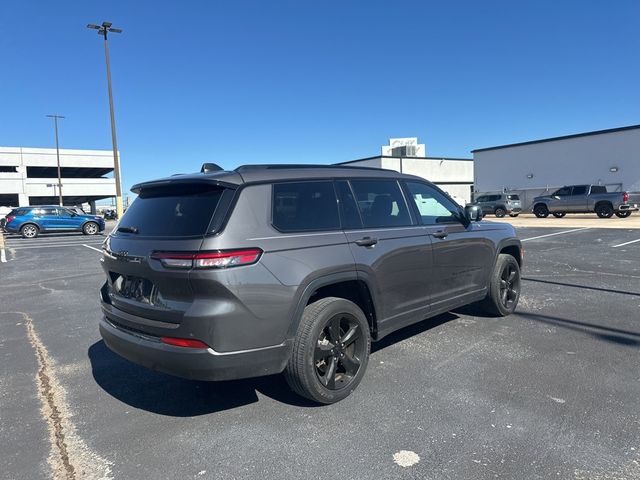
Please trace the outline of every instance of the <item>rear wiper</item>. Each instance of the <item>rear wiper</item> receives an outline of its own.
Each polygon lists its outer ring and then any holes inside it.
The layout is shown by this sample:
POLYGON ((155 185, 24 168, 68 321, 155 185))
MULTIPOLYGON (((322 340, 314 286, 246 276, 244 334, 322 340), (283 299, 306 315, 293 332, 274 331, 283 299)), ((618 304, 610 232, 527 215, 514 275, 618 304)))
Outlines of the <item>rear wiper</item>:
POLYGON ((118 230, 120 232, 137 234, 138 233, 138 229, 136 227, 132 227, 122 226, 124 227, 119 227, 118 230))

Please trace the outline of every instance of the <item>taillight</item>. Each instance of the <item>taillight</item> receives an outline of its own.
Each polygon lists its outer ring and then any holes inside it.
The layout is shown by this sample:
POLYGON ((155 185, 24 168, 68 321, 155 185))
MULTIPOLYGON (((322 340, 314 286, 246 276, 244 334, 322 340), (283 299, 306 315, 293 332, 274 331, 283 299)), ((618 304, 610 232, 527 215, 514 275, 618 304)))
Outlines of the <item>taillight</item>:
POLYGON ((6 222, 7 224, 11 222, 15 217, 15 216, 8 215, 6 218, 6 222))
POLYGON ((227 268, 237 266, 248 265, 256 263, 262 254, 262 250, 257 248, 252 249, 230 250, 191 253, 189 252, 153 252, 150 258, 161 261, 162 265, 168 268, 188 269, 191 268, 203 269, 216 268, 227 268))
POLYGON ((202 348, 206 349, 210 347, 200 340, 169 337, 160 337, 160 341, 165 344, 175 346, 187 348, 202 348))
POLYGON ((629 193, 627 192, 623 192, 623 202, 627 203, 629 200, 629 193))

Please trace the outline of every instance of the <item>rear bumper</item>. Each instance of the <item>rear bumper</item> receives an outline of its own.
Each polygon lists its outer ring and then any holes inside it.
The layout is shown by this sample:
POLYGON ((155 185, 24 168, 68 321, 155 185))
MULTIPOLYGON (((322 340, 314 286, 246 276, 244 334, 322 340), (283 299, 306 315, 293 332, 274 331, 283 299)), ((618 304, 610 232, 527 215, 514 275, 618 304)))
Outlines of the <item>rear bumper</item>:
POLYGON ((226 352, 217 352, 210 348, 206 349, 185 348, 162 344, 159 338, 128 330, 105 317, 99 323, 100 333, 109 349, 128 360, 154 370, 184 378, 198 380, 227 380, 263 376, 282 372, 288 360, 291 347, 288 342, 278 345, 249 350, 226 352))
POLYGON ((637 211, 640 209, 635 205, 623 204, 618 207, 617 211, 637 211))

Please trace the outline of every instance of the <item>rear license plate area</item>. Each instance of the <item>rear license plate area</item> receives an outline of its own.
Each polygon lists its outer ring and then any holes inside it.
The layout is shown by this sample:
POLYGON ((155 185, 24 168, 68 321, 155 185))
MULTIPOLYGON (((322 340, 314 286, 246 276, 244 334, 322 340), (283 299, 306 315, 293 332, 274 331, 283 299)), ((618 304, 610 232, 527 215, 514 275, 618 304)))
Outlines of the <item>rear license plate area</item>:
POLYGON ((112 289, 113 293, 121 297, 139 302, 154 305, 154 301, 157 296, 157 290, 154 284, 147 279, 135 276, 117 274, 112 272, 112 289))

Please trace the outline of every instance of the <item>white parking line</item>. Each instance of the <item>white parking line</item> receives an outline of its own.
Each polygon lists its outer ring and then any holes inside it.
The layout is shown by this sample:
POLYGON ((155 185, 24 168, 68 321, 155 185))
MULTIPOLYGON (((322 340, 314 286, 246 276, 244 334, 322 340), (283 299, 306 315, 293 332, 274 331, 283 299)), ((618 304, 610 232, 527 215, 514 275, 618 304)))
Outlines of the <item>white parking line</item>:
POLYGON ((91 246, 86 244, 81 245, 88 248, 99 252, 102 253, 102 250, 91 246))
POLYGON ((590 227, 585 227, 583 228, 579 228, 565 231, 557 232, 549 234, 532 237, 520 240, 523 242, 542 238, 564 234, 581 231, 586 230, 592 228, 590 227))
POLYGON ((640 239, 635 239, 637 240, 634 240, 620 244, 616 245, 615 245, 611 248, 615 248, 619 247, 624 246, 638 242, 640 242, 640 239))

